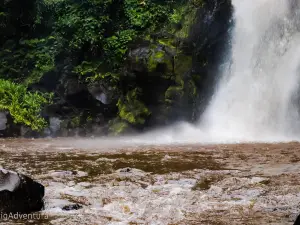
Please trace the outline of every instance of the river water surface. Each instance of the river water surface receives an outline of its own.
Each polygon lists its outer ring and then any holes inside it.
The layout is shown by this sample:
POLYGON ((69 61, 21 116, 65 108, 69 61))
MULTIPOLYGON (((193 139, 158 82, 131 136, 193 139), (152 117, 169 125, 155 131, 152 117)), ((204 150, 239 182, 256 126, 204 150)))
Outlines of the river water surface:
POLYGON ((30 176, 43 184, 46 188, 45 201, 45 208, 40 214, 45 219, 24 221, 17 220, 1 221, 2 224, 135 224, 292 224, 300 210, 300 144, 295 142, 289 143, 267 144, 188 145, 175 145, 108 147, 83 148, 67 147, 62 144, 68 142, 72 143, 72 139, 63 140, 51 139, 28 140, 24 139, 6 139, 0 141, 0 165, 4 168, 16 171, 30 176), (79 204, 84 207, 78 210, 63 211, 62 207, 71 204, 79 204))

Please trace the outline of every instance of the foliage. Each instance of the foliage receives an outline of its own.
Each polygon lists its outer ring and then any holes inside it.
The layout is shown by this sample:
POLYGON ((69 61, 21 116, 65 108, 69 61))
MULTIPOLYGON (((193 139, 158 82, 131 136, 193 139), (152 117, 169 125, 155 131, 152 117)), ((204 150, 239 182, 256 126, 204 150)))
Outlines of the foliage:
POLYGON ((171 7, 170 2, 166 2, 163 4, 159 4, 158 2, 146 0, 125 0, 125 13, 129 20, 132 26, 137 28, 142 29, 149 27, 155 28, 168 18, 169 13, 170 15, 171 7))
POLYGON ((180 23, 181 19, 182 21, 182 16, 181 12, 177 9, 174 9, 172 14, 171 14, 169 18, 170 22, 177 24, 180 23))
POLYGON ((57 44, 54 37, 51 36, 46 39, 39 39, 21 40, 18 46, 14 45, 10 46, 9 44, 0 54, 0 74, 4 74, 0 78, 10 79, 19 82, 24 82, 24 84, 28 84, 37 82, 41 78, 43 74, 49 72, 55 68, 55 57, 57 44))
MULTIPOLYGON (((107 72, 112 72, 119 75, 119 70, 126 57, 130 44, 142 35, 142 36, 161 28, 162 24, 173 14, 174 1, 169 2, 152 0, 89 0, 85 1, 69 0, 42 0, 23 7, 11 2, 3 4, 3 12, 0 4, 0 19, 5 23, 11 20, 14 22, 5 26, 10 26, 10 30, 21 30, 22 24, 16 23, 22 17, 12 20, 15 13, 12 7, 17 7, 28 16, 27 20, 26 33, 19 36, 13 34, 12 39, 5 36, 3 41, 5 49, 0 53, 0 74, 5 75, 3 78, 28 84, 38 82, 43 75, 57 68, 61 58, 80 54, 82 59, 78 59, 75 66, 79 66, 84 62, 91 62, 95 60, 104 64, 107 68, 107 72)), ((98 68, 98 64, 91 63, 90 66, 95 66, 94 70, 98 68)), ((5 30, 5 34, 10 33, 5 30)))
MULTIPOLYGON (((177 40, 187 37, 188 31, 196 13, 195 9, 203 4, 203 0, 174 0, 169 1, 149 0, 53 0, 27 1, 16 0, 0 2, 0 86, 1 104, 0 109, 9 111, 16 122, 24 124, 38 130, 45 126, 45 121, 40 115, 41 107, 50 102, 48 95, 37 92, 28 92, 28 87, 34 87, 44 75, 53 75, 57 78, 65 75, 65 71, 82 79, 86 83, 98 82, 114 91, 118 90, 124 94, 114 107, 118 110, 118 120, 111 124, 115 133, 120 133, 125 130, 131 125, 137 126, 145 123, 150 114, 147 104, 141 97, 141 83, 146 81, 133 81, 136 75, 128 69, 128 54, 133 46, 147 42, 151 44, 151 51, 147 59, 147 68, 149 73, 156 72, 161 69, 161 64, 168 72, 168 78, 165 73, 161 75, 166 80, 171 76, 176 77, 177 84, 161 91, 166 94, 165 99, 172 101, 178 95, 182 96, 183 86, 177 79, 185 72, 192 62, 190 58, 186 64, 178 63, 181 59, 173 58, 173 52, 177 54, 177 40), (165 38, 159 35, 165 31, 173 33, 165 38), (192 2, 193 9, 185 7, 187 1, 192 2), (169 29, 167 24, 174 28, 169 29), (179 29, 173 27, 183 27, 179 29)), ((74 126, 78 124, 78 116, 73 119, 74 126)))
POLYGON ((123 61, 128 50, 128 43, 130 43, 136 36, 136 31, 132 30, 123 30, 125 31, 120 31, 118 32, 113 36, 106 39, 106 43, 104 47, 104 49, 107 53, 105 54, 108 56, 108 60, 109 64, 114 65, 115 62, 118 62, 123 61))
POLYGON ((30 127, 34 130, 40 130, 46 126, 46 122, 40 115, 41 107, 46 104, 50 103, 52 96, 46 94, 42 94, 38 92, 28 92, 26 86, 22 85, 18 85, 12 82, 5 80, 0 80, 0 110, 7 110, 13 118, 15 123, 24 124, 30 127))

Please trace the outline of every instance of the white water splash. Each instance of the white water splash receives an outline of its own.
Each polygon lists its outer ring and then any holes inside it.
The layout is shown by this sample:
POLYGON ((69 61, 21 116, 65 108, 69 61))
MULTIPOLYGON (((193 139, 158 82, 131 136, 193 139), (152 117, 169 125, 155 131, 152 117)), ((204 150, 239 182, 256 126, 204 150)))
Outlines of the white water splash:
POLYGON ((200 127, 216 137, 220 140, 253 141, 272 141, 293 140, 299 133, 299 117, 296 105, 293 101, 297 90, 299 81, 300 45, 300 36, 298 23, 299 16, 291 1, 283 0, 234 0, 235 14, 235 28, 233 36, 232 63, 229 69, 225 71, 217 90, 207 110, 201 120, 200 127))

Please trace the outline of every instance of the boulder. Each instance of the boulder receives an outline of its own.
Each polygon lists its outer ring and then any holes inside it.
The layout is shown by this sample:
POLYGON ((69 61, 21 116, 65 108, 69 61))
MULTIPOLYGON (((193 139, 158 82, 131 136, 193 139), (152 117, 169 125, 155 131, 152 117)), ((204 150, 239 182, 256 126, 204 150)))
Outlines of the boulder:
POLYGON ((4 169, 0 169, 0 212, 11 213, 29 213, 39 211, 44 208, 44 203, 43 199, 44 195, 44 186, 28 177, 24 175, 16 173, 17 172, 9 171, 4 169))
POLYGON ((133 48, 129 54, 128 59, 130 63, 130 69, 135 72, 148 73, 173 73, 173 64, 175 54, 172 50, 172 49, 168 47, 158 43, 154 44, 150 44, 147 46, 138 47, 134 49, 133 48))
POLYGON ((97 100, 101 102, 102 104, 106 105, 113 104, 111 103, 116 104, 116 102, 119 96, 118 95, 116 92, 114 87, 104 83, 97 81, 99 82, 94 82, 89 84, 87 88, 88 88, 89 93, 97 100))

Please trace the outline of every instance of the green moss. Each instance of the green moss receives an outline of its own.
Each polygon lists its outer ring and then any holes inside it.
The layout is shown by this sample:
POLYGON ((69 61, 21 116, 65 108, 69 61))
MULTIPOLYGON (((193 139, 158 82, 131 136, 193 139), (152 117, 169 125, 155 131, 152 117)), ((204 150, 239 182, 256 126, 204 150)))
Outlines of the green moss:
MULTIPOLYGON (((183 6, 177 8, 174 12, 179 15, 175 16, 178 18, 180 17, 181 18, 179 22, 181 23, 181 29, 173 29, 173 32, 177 38, 183 39, 187 38, 190 31, 191 25, 193 25, 196 18, 197 7, 193 6, 193 1, 188 4, 184 4, 183 6)), ((199 1, 199 3, 196 4, 202 7, 202 6, 199 1)))
POLYGON ((125 97, 126 98, 120 98, 117 104, 117 106, 119 110, 119 117, 130 124, 136 125, 139 124, 144 124, 145 120, 145 118, 149 116, 151 113, 147 107, 140 101, 138 99, 139 91, 136 87, 136 89, 129 91, 125 97))
POLYGON ((164 50, 159 50, 153 49, 151 54, 148 60, 148 70, 149 72, 153 72, 156 71, 157 67, 159 64, 163 64, 165 65, 167 70, 172 72, 173 71, 173 67, 172 58, 169 56, 167 54, 164 50))
POLYGON ((161 51, 159 51, 155 53, 154 57, 156 60, 160 60, 163 59, 164 55, 165 57, 165 52, 161 51))
POLYGON ((154 58, 150 57, 148 61, 148 71, 150 72, 154 72, 156 70, 157 66, 157 62, 152 59, 154 58))
POLYGON ((153 51, 149 58, 148 63, 148 71, 151 72, 155 71, 157 67, 158 64, 163 62, 165 60, 163 60, 165 55, 166 54, 162 51, 153 52, 156 50, 153 50, 153 51))
POLYGON ((173 41, 174 43, 174 40, 169 38, 165 38, 167 39, 158 39, 158 43, 162 45, 171 49, 177 48, 175 47, 173 41))

